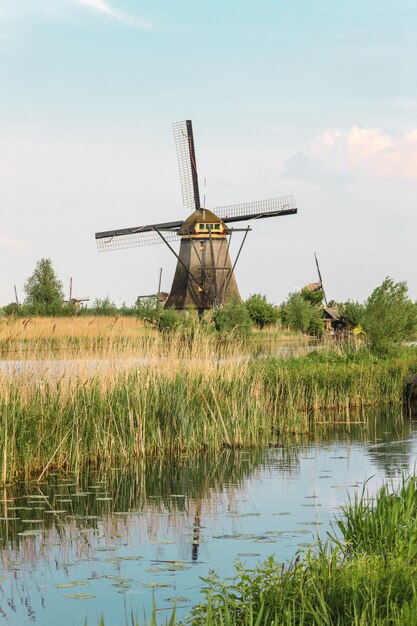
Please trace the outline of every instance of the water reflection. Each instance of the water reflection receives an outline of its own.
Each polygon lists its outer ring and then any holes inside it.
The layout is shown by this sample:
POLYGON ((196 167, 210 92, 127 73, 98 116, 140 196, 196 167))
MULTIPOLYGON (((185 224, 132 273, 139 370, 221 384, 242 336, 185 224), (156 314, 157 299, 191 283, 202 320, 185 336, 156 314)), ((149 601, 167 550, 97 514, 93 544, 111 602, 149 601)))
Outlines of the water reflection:
POLYGON ((174 597, 182 597, 183 611, 198 600, 199 578, 214 568, 222 575, 229 575, 236 557, 250 564, 273 553, 281 560, 292 557, 296 551, 313 540, 318 530, 324 533, 334 512, 346 499, 347 493, 357 493, 365 479, 375 475, 375 488, 386 479, 393 479, 413 466, 417 448, 414 423, 402 421, 399 416, 357 415, 341 428, 325 429, 319 425, 312 437, 299 437, 278 447, 255 451, 226 451, 215 456, 198 455, 194 458, 146 459, 134 466, 113 468, 105 473, 90 471, 77 476, 52 473, 44 481, 9 485, 3 491, 0 527, 1 564, 0 581, 0 612, 10 624, 22 625, 31 622, 43 624, 82 624, 87 614, 90 624, 95 624, 101 611, 110 623, 120 623, 121 610, 142 612, 143 607, 150 611, 153 593, 160 608, 168 610, 174 597))

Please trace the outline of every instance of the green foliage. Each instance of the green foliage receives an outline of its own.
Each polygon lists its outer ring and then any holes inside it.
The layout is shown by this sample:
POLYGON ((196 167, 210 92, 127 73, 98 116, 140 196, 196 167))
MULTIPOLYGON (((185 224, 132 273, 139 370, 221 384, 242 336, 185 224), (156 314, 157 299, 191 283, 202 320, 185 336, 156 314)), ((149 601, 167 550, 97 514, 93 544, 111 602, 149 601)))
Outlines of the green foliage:
POLYGON ((140 298, 140 297, 136 299, 135 307, 135 311, 137 316, 142 319, 147 320, 156 321, 159 316, 161 312, 161 306, 156 297, 140 298))
POLYGON ((163 332, 176 331, 183 323, 183 319, 182 321, 181 316, 175 308, 168 308, 161 311, 158 320, 158 329, 163 332))
POLYGON ((368 300, 363 315, 362 322, 370 349, 378 354, 387 354, 396 350, 403 341, 413 338, 417 328, 417 307, 408 296, 408 288, 405 282, 395 283, 392 278, 387 277, 380 286, 375 289, 368 300))
POLYGON ((318 307, 314 306, 303 297, 301 293, 293 293, 289 295, 287 302, 282 305, 280 312, 282 323, 293 330, 311 334, 319 337, 323 332, 322 310, 318 307))
POLYGON ((220 309, 213 310, 212 317, 216 330, 222 333, 231 334, 240 337, 248 337, 252 330, 252 320, 247 306, 243 303, 237 300, 233 300, 220 309))
POLYGON ((246 300, 245 304, 253 323, 257 326, 262 329, 264 326, 274 324, 279 320, 279 309, 273 304, 268 302, 265 295, 257 294, 253 294, 246 300))
POLYGON ((98 298, 94 301, 93 306, 88 309, 88 314, 93 315, 103 316, 110 315, 117 315, 119 311, 115 303, 110 300, 109 296, 102 299, 98 298))
POLYGON ((365 309, 365 305, 352 301, 348 301, 339 306, 339 312, 341 320, 353 328, 362 325, 363 317, 365 309))
POLYGON ((303 298, 313 306, 322 306, 324 297, 323 289, 318 289, 315 291, 311 291, 305 288, 303 288, 300 293, 303 298))
POLYGON ((43 258, 39 260, 33 273, 26 282, 24 287, 26 295, 25 304, 30 307, 32 313, 40 315, 52 315, 61 313, 64 302, 64 297, 62 283, 57 278, 50 259, 43 258))

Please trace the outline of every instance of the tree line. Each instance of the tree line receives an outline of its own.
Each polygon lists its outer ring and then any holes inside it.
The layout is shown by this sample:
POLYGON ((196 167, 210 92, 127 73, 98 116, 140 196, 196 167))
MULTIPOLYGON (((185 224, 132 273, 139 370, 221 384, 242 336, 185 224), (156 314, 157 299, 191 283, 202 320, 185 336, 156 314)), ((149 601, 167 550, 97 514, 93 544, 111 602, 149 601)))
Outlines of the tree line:
MULTIPOLYGON (((134 306, 117 306, 107 297, 95 300, 90 307, 77 308, 75 303, 64 299, 63 285, 56 275, 51 260, 43 258, 38 262, 33 273, 24 284, 25 298, 23 305, 12 303, 0 309, 3 315, 27 316, 106 315, 119 315, 134 316, 150 321, 161 331, 182 330, 195 325, 195 312, 184 315, 173 309, 163 309, 156 298, 138 298, 134 306)), ((356 330, 373 350, 382 354, 390 351, 403 342, 415 338, 417 330, 417 304, 410 299, 407 284, 388 277, 371 294, 365 303, 350 301, 340 303, 330 302, 329 306, 337 310, 339 322, 349 331, 356 330)), ((202 321, 205 325, 223 333, 233 333, 246 337, 254 327, 261 329, 279 324, 292 330, 318 337, 324 334, 323 304, 324 294, 322 290, 310 291, 303 289, 298 292, 290 293, 286 301, 279 306, 269 302, 263 294, 253 294, 244 302, 233 301, 218 310, 214 310, 202 321)))

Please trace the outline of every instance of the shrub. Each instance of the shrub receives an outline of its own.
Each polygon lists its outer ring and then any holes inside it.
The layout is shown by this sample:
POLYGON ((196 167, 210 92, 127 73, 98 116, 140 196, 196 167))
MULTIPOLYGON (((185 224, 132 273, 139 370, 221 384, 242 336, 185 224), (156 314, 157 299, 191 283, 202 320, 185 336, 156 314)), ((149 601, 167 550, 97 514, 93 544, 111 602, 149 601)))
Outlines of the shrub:
POLYGON ((294 330, 319 336, 323 333, 323 327, 322 312, 321 308, 314 306, 303 297, 301 293, 293 293, 289 295, 287 302, 282 305, 281 310, 281 319, 283 324, 294 330))
POLYGON ((246 337, 250 335, 252 328, 252 320, 248 309, 244 303, 236 300, 233 300, 221 308, 213 311, 213 320, 216 330, 222 333, 231 333, 240 337, 246 337))
POLYGON ((413 338, 417 328, 417 307, 408 296, 408 288, 405 282, 395 283, 392 278, 387 277, 380 286, 373 291, 366 304, 363 316, 363 325, 370 349, 377 354, 385 354, 395 351, 403 341, 413 338))
POLYGON ((262 328, 266 325, 275 324, 279 318, 279 310, 275 305, 267 301, 266 296, 259 294, 252 294, 246 301, 246 308, 247 308, 251 319, 254 324, 260 328, 262 328))

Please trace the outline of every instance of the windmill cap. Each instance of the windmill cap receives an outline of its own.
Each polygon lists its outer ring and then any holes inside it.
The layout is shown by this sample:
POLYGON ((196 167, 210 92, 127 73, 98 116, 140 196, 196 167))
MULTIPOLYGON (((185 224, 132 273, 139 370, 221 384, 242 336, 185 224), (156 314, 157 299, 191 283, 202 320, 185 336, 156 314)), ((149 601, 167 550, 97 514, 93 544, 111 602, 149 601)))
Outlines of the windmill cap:
MULTIPOLYGON (((195 227, 197 223, 222 223, 222 220, 211 211, 206 209, 201 209, 193 212, 182 224, 178 232, 178 235, 186 235, 189 233, 195 233, 196 231, 195 227)), ((223 223, 223 234, 230 234, 230 229, 223 223)))

